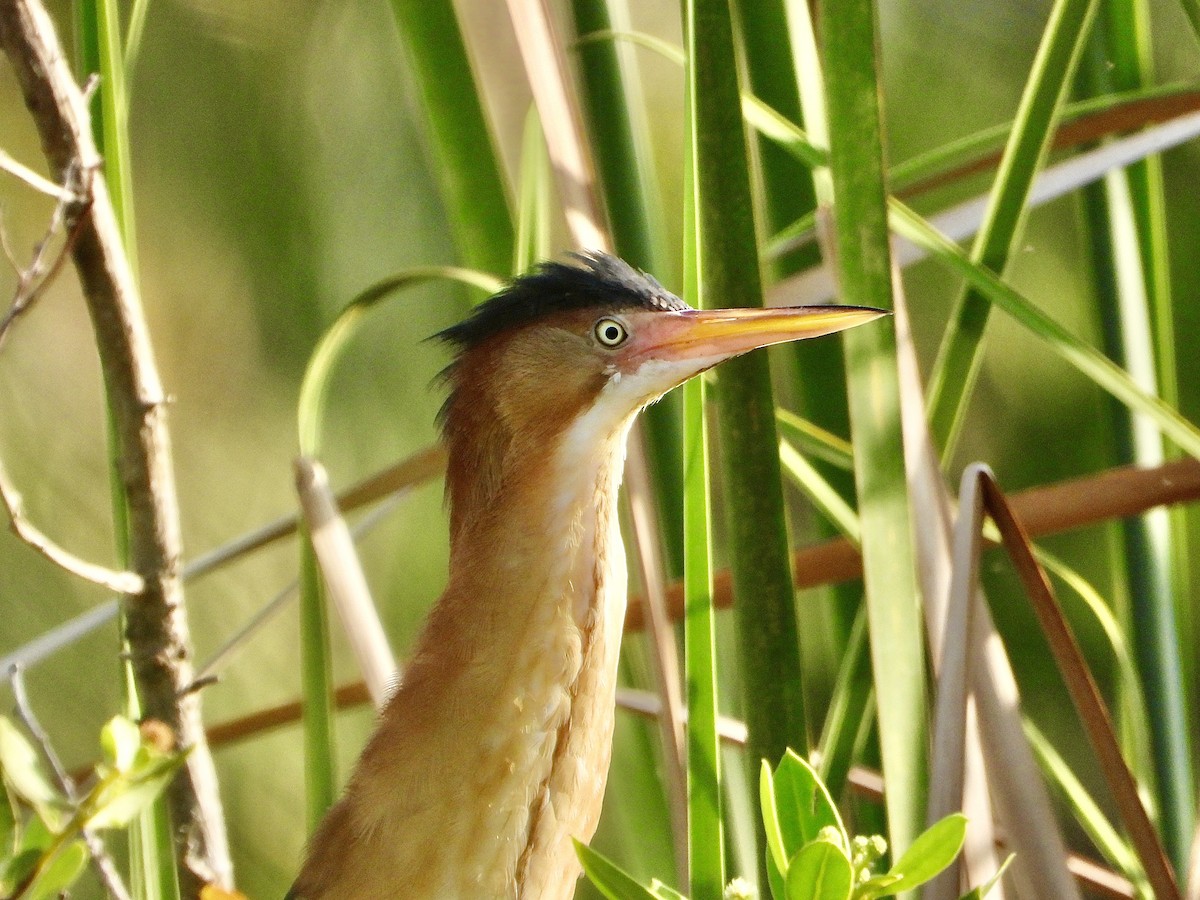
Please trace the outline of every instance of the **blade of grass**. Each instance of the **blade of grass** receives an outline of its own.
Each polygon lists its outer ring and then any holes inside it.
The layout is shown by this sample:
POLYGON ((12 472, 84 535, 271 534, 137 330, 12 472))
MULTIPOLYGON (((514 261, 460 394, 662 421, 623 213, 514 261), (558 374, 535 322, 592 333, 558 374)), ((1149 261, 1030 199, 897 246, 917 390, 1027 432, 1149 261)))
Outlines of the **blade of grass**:
POLYGON ((397 667, 359 560, 350 531, 334 501, 326 470, 318 460, 302 456, 295 461, 295 479, 301 507, 316 560, 322 573, 324 585, 337 610, 362 676, 367 685, 376 709, 381 709, 394 685, 397 667))
MULTIPOLYGON (((1096 0, 1056 0, 1032 69, 994 185, 988 210, 972 249, 971 260, 995 272, 1002 272, 1019 232, 1030 187, 1048 146, 1061 102, 1071 82, 1096 5, 1096 0)), ((991 306, 969 286, 959 295, 930 377, 928 398, 933 436, 950 457, 982 360, 982 341, 991 306)))
MULTIPOLYGON (((962 690, 948 660, 954 640, 946 634, 953 629, 960 631, 959 644, 969 648, 975 661, 981 658, 980 646, 972 637, 982 629, 973 627, 983 602, 972 593, 964 600, 961 593, 961 576, 973 568, 963 564, 961 550, 956 561, 950 516, 951 501, 925 416, 925 400, 905 294, 898 284, 894 294, 897 354, 906 471, 910 482, 918 576, 923 596, 926 628, 939 706, 958 706, 962 701, 949 695, 962 690), (957 613, 969 612, 965 625, 955 625, 951 604, 958 602, 957 613), (956 601, 953 588, 960 588, 956 601)), ((978 695, 994 691, 998 678, 992 670, 1005 664, 998 655, 988 656, 987 666, 966 667, 967 676, 985 684, 985 689, 964 703, 963 737, 936 735, 932 746, 932 768, 946 767, 949 754, 962 759, 949 765, 961 773, 962 786, 951 793, 972 820, 959 867, 965 866, 969 883, 979 884, 999 878, 1003 866, 996 854, 995 815, 980 724, 981 710, 991 711, 978 695)), ((1020 791, 1021 803, 1033 825, 1012 839, 1013 845, 1039 840, 1053 852, 1065 853, 1045 793, 1027 790, 1020 791)), ((988 732, 1006 732, 1020 741, 1020 725, 1014 713, 1001 721, 989 718, 988 732)), ((1051 888, 1070 883, 1061 864, 1055 870, 1041 874, 1040 883, 1051 888)), ((932 795, 926 822, 938 820, 934 808, 942 802, 932 795)), ((940 709, 935 726, 941 731, 945 721, 940 709)), ((1004 669, 999 678, 1012 679, 1011 673, 1004 669)), ((957 886, 948 883, 935 889, 945 890, 957 886)), ((1073 896, 1068 889, 1057 896, 1073 896)), ((1029 868, 1023 859, 1020 868, 1029 868)))
POLYGON ((1146 754, 1149 746, 1148 727, 1149 715, 1131 652, 1122 627, 1104 599, 1095 588, 1075 570, 1043 547, 1035 547, 1036 559, 1043 568, 1078 597, 1102 631, 1111 650, 1121 696, 1122 712, 1125 719, 1122 723, 1124 733, 1132 736, 1132 752, 1146 754))
POLYGON ((702 379, 696 379, 684 387, 685 431, 690 436, 685 453, 685 588, 684 631, 688 721, 687 732, 688 804, 688 866, 693 897, 719 897, 724 888, 723 837, 721 806, 720 748, 716 722, 717 698, 715 628, 711 586, 710 514, 707 485, 707 430, 703 414, 705 388, 702 379))
POLYGON ((816 768, 831 795, 837 799, 844 794, 853 762, 856 745, 863 721, 867 718, 873 692, 867 634, 867 618, 866 605, 862 604, 853 620, 832 693, 819 742, 816 768))
POLYGON ((1025 729, 1040 765, 1058 787, 1072 809, 1076 820, 1105 859, 1133 883, 1141 895, 1146 896, 1149 890, 1144 871, 1137 858, 1079 779, 1075 772, 1031 721, 1026 720, 1025 729))
MULTIPOLYGON (((688 864, 690 893, 697 898, 718 898, 725 887, 720 748, 717 721, 714 613, 712 603, 711 516, 709 493, 708 434, 705 412, 705 386, 702 378, 696 378, 683 386, 684 436, 684 615, 685 677, 688 719, 687 734, 688 864)), ((702 225, 702 192, 698 170, 699 132, 696 123, 699 78, 688 65, 685 112, 689 138, 685 146, 684 225, 683 269, 685 298, 700 306, 706 290, 702 225)), ((686 33, 694 36, 697 13, 693 0, 685 0, 684 15, 686 33)))
POLYGON ((625 22, 619 20, 617 32, 612 31, 612 16, 628 17, 621 4, 610 6, 607 0, 573 0, 571 5, 579 41, 577 46, 584 97, 583 108, 594 148, 599 181, 609 219, 615 252, 630 264, 656 274, 660 280, 666 280, 668 269, 665 229, 658 188, 640 90, 628 53, 608 40, 588 39, 589 35, 623 33, 625 22))
MULTIPOLYGON (((737 32, 751 92, 767 106, 789 120, 804 127, 786 6, 781 0, 735 0, 732 5, 739 25, 737 32)), ((791 221, 815 208, 816 200, 812 180, 806 167, 784 149, 756 134, 758 204, 762 210, 760 219, 769 233, 776 231, 791 221)), ((811 358, 815 355, 828 356, 829 349, 838 347, 833 341, 792 348, 808 363, 798 365, 798 372, 833 370, 841 367, 811 358)), ((788 259, 775 259, 772 266, 776 279, 814 264, 819 259, 815 248, 808 248, 788 259)), ((845 420, 844 400, 839 392, 811 392, 810 403, 836 403, 842 406, 840 420, 845 420)), ((829 421, 829 417, 816 413, 810 404, 805 412, 821 421, 829 421)))
MULTIPOLYGON (((1190 84, 1174 84, 1117 92, 1105 92, 1099 96, 1076 100, 1062 106, 1051 144, 1052 150, 1070 150, 1092 141, 1144 126, 1164 121, 1195 110, 1200 106, 1200 94, 1190 84)), ((965 136, 896 164, 889 172, 892 189, 905 197, 957 182, 969 176, 995 167, 1001 160, 1004 147, 1012 132, 1013 122, 1007 122, 965 136)))
POLYGON ((786 439, 780 439, 780 458, 785 471, 816 507, 826 521, 856 546, 860 545, 860 527, 858 517, 853 509, 809 461, 786 439))
POLYGON ((781 432, 785 438, 794 442, 799 450, 830 465, 851 472, 853 465, 853 456, 851 443, 787 410, 777 407, 776 420, 781 432))
MULTIPOLYGON (((1036 208, 1102 178, 1106 173, 1194 139, 1200 131, 1200 117, 1193 111, 1144 130, 1115 140, 1046 168, 1035 180, 1028 199, 1028 208, 1036 208)), ((933 219, 939 229, 955 240, 963 239, 976 233, 986 210, 989 195, 981 195, 934 214, 933 219)), ((834 295, 831 280, 823 270, 814 268, 789 279, 773 292, 778 296, 799 292, 811 302, 818 302, 834 295)), ((816 217, 807 217, 798 221, 770 240, 764 253, 769 256, 786 251, 793 242, 812 240, 816 217)), ((924 258, 918 249, 901 243, 897 254, 903 267, 924 258)), ((790 142, 799 147, 797 136, 793 135, 790 142)))
MULTIPOLYGON (((626 467, 626 495, 649 622, 647 647, 665 714, 658 719, 662 757, 675 851, 678 884, 687 884, 687 809, 685 761, 686 753, 679 663, 675 632, 666 609, 665 584, 669 574, 678 576, 682 562, 682 452, 680 426, 680 398, 673 394, 641 416, 630 436, 626 467)), ((576 28, 583 111, 589 127, 597 167, 598 184, 609 219, 615 253, 633 265, 665 278, 668 271, 665 230, 646 112, 632 49, 609 41, 587 40, 589 33, 608 33, 616 17, 618 27, 626 28, 629 13, 625 3, 602 0, 573 0, 571 5, 576 28)))
MULTIPOLYGON (((1108 276, 1099 280, 1107 351, 1143 389, 1178 406, 1174 327, 1161 160, 1154 156, 1106 177, 1104 188, 1085 193, 1096 257, 1108 276)), ((1177 517, 1173 535, 1171 515, 1163 509, 1122 523, 1130 585, 1129 627, 1147 698, 1157 713, 1149 721, 1159 826, 1176 871, 1185 873, 1195 820, 1194 779, 1190 752, 1191 732, 1182 678, 1190 667, 1182 658, 1176 615, 1176 589, 1187 593, 1187 534, 1177 517)), ((1099 88, 1137 89, 1153 78, 1148 5, 1142 0, 1105 0, 1089 69, 1092 82, 1099 88)), ((1116 423, 1119 460, 1147 467, 1161 464, 1166 457, 1161 434, 1148 419, 1119 410, 1116 423)))
MULTIPOLYGON (((855 473, 863 540, 863 561, 883 769, 886 782, 889 840, 893 853, 900 855, 920 832, 927 783, 925 673, 924 652, 905 476, 894 330, 881 324, 847 333, 845 341, 849 406, 855 452, 855 473)), ((853 0, 823 6, 821 14, 839 279, 846 302, 890 308, 891 280, 877 74, 875 16, 872 0, 853 0)))
MULTIPOLYGON (((603 0, 573 0, 585 115, 595 152, 600 188, 609 219, 615 253, 668 285, 676 283, 674 254, 669 252, 658 179, 653 164, 653 139, 642 94, 641 81, 631 48, 616 45, 615 36, 627 34, 628 4, 603 0)), ((677 577, 682 571, 681 395, 673 393, 641 414, 632 438, 643 442, 654 476, 654 502, 670 574, 677 577)), ((679 67, 683 66, 682 52, 671 46, 679 67)))
POLYGON ((973 262, 962 249, 947 239, 900 201, 893 199, 890 205, 892 227, 901 235, 920 246, 966 279, 978 296, 998 306, 1038 337, 1047 342, 1052 350, 1125 405, 1150 417, 1158 427, 1190 455, 1200 458, 1200 430, 1159 398, 1149 395, 1139 388, 1125 371, 1051 319, 991 271, 973 262))
POLYGON ((495 273, 509 272, 513 262, 514 232, 503 175, 464 43, 452 0, 391 0, 399 34, 412 68, 428 119, 436 171, 460 257, 468 267, 495 273))
POLYGON ((551 210, 551 175, 542 127, 535 107, 531 105, 527 113, 523 132, 518 191, 517 238, 515 248, 513 270, 517 273, 528 271, 540 260, 545 259, 551 254, 552 215, 551 210))
MULTIPOLYGON (((761 760, 777 761, 789 747, 807 753, 809 738, 781 481, 768 358, 755 352, 724 363, 715 386, 726 524, 735 597, 735 628, 738 640, 740 672, 749 736, 748 763, 753 773, 761 760)), ((694 149, 698 268, 701 274, 699 301, 708 306, 753 307, 763 305, 744 128, 728 0, 687 0, 686 6, 691 145, 694 149)))

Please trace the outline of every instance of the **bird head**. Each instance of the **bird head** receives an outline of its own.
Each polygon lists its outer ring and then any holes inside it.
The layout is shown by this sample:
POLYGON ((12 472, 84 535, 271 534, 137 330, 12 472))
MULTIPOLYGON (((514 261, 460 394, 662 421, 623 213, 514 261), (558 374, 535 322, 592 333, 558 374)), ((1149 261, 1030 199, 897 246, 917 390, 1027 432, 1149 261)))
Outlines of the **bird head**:
POLYGON ((500 477, 497 447, 508 453, 544 451, 572 425, 587 416, 586 439, 603 448, 607 436, 620 435, 636 413, 676 386, 723 361, 759 347, 832 333, 880 317, 880 310, 846 306, 694 310, 652 278, 611 255, 592 253, 574 255, 574 264, 548 263, 517 279, 479 307, 466 320, 439 333, 457 352, 445 375, 451 390, 441 416, 444 437, 450 449, 452 469, 456 461, 472 473, 472 483, 487 485, 500 477))

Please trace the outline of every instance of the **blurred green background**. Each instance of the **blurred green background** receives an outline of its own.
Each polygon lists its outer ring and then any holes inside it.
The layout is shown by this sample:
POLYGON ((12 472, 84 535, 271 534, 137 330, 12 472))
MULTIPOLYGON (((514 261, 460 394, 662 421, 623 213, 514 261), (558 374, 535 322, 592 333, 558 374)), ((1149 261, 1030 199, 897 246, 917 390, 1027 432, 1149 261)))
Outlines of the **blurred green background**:
MULTIPOLYGON (((151 4, 140 60, 131 78, 133 171, 140 281, 159 364, 172 402, 170 421, 188 558, 294 509, 290 462, 296 451, 295 402, 306 359, 321 331, 356 292, 404 266, 457 261, 424 138, 425 124, 387 2, 158 1, 151 4)), ((68 548, 89 559, 111 563, 113 549, 101 390, 89 324, 69 267, 0 351, 0 451, 33 520, 68 548)), ((1049 10, 1048 2, 1000 4, 975 0, 883 0, 880 5, 889 158, 896 162, 1012 116, 1049 10)), ((1057 480, 1114 464, 1110 400, 1000 315, 990 327, 987 358, 952 474, 970 459, 990 462, 1008 490, 1057 480)), ((470 303, 462 289, 435 285, 413 290, 376 311, 335 380, 325 434, 326 460, 335 486, 346 485, 434 441, 444 349, 423 339, 461 317, 470 303)), ((287 727, 215 751, 240 888, 253 898, 281 895, 295 870, 304 830, 300 733, 287 727)), ((440 484, 417 489, 360 547, 371 586, 399 656, 445 580, 446 548, 440 484)), ((69 765, 84 765, 95 756, 97 730, 119 707, 116 628, 110 625, 27 673, 34 707, 69 765)), ((1010 275, 1014 284, 1077 334, 1100 343, 1078 203, 1071 197, 1033 213, 1010 275)), ((619 749, 599 845, 638 874, 670 875, 669 837, 646 757, 657 736, 643 724, 619 714, 619 749)), ((0 535, 0 655, 109 598, 55 570, 7 533, 0 535)), ((1199 149, 1193 144, 1166 156, 1183 414, 1200 420, 1200 390, 1189 352, 1200 333, 1199 149)), ((1005 562, 989 557, 984 567, 1032 717, 1094 786, 1096 774, 1005 562)), ((296 576, 296 547, 288 543, 188 584, 187 594, 197 660, 203 662, 234 628, 296 576)), ((297 622, 293 604, 259 634, 204 693, 205 719, 214 724, 298 697, 297 622)), ((464 0, 459 5, 509 171, 515 170, 528 98, 503 4, 464 0)), ((673 65, 642 51, 641 61, 669 227, 679 228, 683 77, 673 65)), ((931 362, 958 283, 943 271, 922 263, 908 272, 906 283, 923 364, 931 362)), ((1114 559, 1119 542, 1112 525, 1047 540, 1120 609, 1126 598, 1114 559)), ((8 244, 22 262, 45 228, 52 203, 0 173, 0 208, 8 244)), ((1197 80, 1200 55, 1176 3, 1153 3, 1160 81, 1197 80)), ((41 172, 45 166, 9 67, 0 65, 0 147, 41 172)), ((636 3, 634 26, 679 42, 676 3, 636 3)), ((345 773, 372 721, 361 708, 338 718, 345 773)), ((987 189, 986 175, 920 201, 924 212, 987 189)), ((1103 681, 1109 661, 1087 617, 1075 617, 1103 681)), ((335 626, 338 683, 357 676, 335 626)), ((3 271, 0 292, 10 295, 16 277, 3 271)), ((798 542, 807 515, 795 498, 798 542)), ((1185 642, 1195 643, 1195 623, 1185 616, 1185 642)), ((66 4, 54 5, 57 22, 70 21, 66 4)), ((802 603, 835 602, 818 590, 802 603)), ((1191 516, 1190 547, 1200 538, 1191 516)))

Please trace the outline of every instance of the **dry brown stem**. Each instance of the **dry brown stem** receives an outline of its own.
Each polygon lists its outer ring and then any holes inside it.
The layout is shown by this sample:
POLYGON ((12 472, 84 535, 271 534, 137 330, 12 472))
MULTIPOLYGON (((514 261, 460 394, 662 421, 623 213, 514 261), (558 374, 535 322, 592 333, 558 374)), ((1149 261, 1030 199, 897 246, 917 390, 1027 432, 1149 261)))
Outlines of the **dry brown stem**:
POLYGON ((193 748, 186 767, 167 792, 184 896, 197 896, 203 883, 231 884, 231 868, 213 764, 208 751, 197 693, 179 693, 191 680, 191 654, 179 570, 181 553, 177 502, 166 421, 166 402, 156 367, 136 285, 123 245, 92 135, 85 97, 71 74, 49 16, 38 0, 0 0, 0 39, 37 128, 53 177, 66 184, 69 172, 91 173, 82 186, 82 196, 64 206, 64 228, 75 236, 70 249, 93 325, 118 447, 117 466, 128 512, 130 566, 143 580, 142 590, 126 602, 126 631, 143 714, 167 723, 183 746, 193 748))

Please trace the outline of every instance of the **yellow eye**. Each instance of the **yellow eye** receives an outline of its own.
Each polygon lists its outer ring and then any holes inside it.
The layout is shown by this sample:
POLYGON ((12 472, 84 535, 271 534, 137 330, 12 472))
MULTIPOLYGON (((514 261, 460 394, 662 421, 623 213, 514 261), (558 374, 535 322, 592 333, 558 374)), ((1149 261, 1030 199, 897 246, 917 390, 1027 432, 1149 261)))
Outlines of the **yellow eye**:
POLYGON ((601 318, 594 327, 594 334, 597 341, 603 346, 609 348, 614 348, 625 342, 629 335, 627 327, 621 322, 612 318, 601 318))

